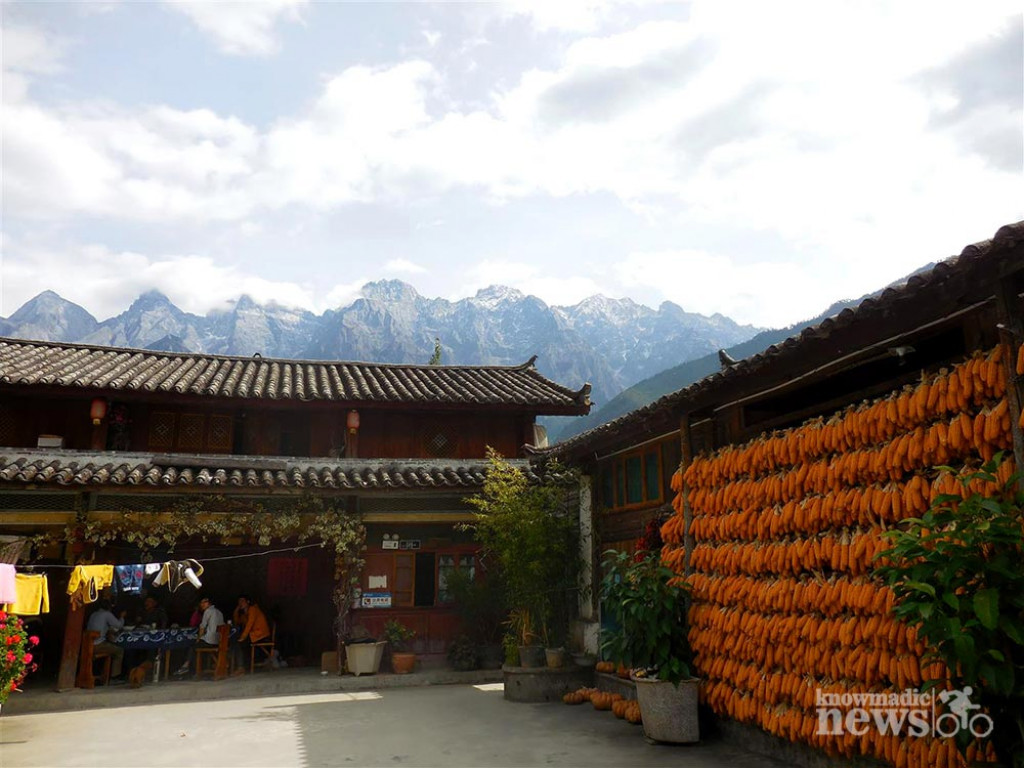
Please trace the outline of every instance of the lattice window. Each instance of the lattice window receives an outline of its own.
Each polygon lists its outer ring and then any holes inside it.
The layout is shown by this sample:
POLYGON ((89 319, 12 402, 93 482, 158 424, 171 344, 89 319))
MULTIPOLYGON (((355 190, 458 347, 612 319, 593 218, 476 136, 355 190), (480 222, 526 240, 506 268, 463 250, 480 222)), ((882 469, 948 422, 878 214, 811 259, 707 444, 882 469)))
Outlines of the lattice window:
POLYGON ((175 432, 175 414, 170 412, 153 412, 150 416, 150 425, 148 443, 149 449, 160 448, 173 448, 175 432))
POLYGON ((7 510, 38 511, 75 511, 76 493, 57 494, 8 492, 0 495, 0 509, 7 510))
POLYGON ((215 415, 210 417, 209 422, 207 440, 207 449, 213 451, 225 451, 230 452, 232 448, 233 439, 233 430, 232 417, 228 415, 215 415))
POLYGON ((422 433, 424 450, 427 456, 437 458, 454 457, 456 453, 457 441, 457 433, 448 422, 438 420, 425 423, 422 433))
POLYGON ((177 441, 177 449, 184 450, 201 451, 203 447, 206 417, 202 414, 182 414, 179 423, 177 441))
POLYGON ((17 430, 14 412, 14 409, 7 405, 0 405, 0 445, 9 446, 13 446, 16 441, 16 434, 17 430))

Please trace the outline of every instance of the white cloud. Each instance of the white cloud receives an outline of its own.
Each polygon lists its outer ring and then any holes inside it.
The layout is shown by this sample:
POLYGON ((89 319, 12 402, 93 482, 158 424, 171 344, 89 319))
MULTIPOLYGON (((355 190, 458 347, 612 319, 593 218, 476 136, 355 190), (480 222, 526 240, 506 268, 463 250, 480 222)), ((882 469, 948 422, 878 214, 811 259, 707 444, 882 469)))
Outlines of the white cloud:
POLYGON ((8 236, 4 238, 3 278, 0 299, 0 316, 8 316, 29 299, 46 289, 56 289, 63 297, 84 307, 101 320, 121 312, 143 292, 156 288, 184 311, 203 315, 213 309, 223 308, 245 293, 259 303, 295 307, 320 312, 339 303, 341 299, 354 296, 365 280, 360 280, 350 286, 335 286, 324 293, 320 286, 265 278, 253 273, 242 264, 219 263, 206 255, 184 254, 151 255, 132 251, 115 251, 101 245, 68 243, 27 243, 8 236), (74 275, 73 279, 55 284, 54 275, 74 275), (47 269, 38 268, 44 262, 47 269))
POLYGON ((2 66, 5 71, 9 70, 40 74, 52 74, 60 71, 63 67, 62 60, 66 46, 66 42, 54 36, 48 36, 38 29, 27 26, 12 25, 8 22, 0 30, 3 46, 2 66))
POLYGON ((827 286, 795 262, 765 262, 743 263, 724 255, 692 250, 633 252, 615 267, 619 284, 627 288, 649 288, 666 300, 674 301, 690 311, 708 315, 719 312, 739 322, 779 327, 814 316, 824 308, 822 296, 827 286))
POLYGON ((359 278, 355 280, 347 283, 338 283, 331 287, 324 298, 323 303, 324 309, 336 308, 348 305, 355 299, 360 297, 362 288, 369 280, 366 278, 359 278))
POLYGON ((26 96, 32 75, 52 75, 63 70, 63 59, 66 49, 66 41, 58 37, 44 34, 41 30, 29 26, 11 25, 9 22, 0 27, 0 46, 4 50, 0 59, 3 83, 3 100, 4 104, 21 102, 26 96))
POLYGON ((407 259, 401 258, 388 261, 384 266, 383 271, 387 273, 422 274, 428 272, 426 268, 407 259))
MULTIPOLYGON (((141 221, 228 221, 243 226, 289 207, 320 212, 356 201, 406 204, 451 190, 466 191, 498 204, 517 198, 609 196, 645 216, 645 227, 662 227, 659 246, 626 258, 635 284, 702 311, 725 311, 760 324, 792 321, 820 309, 826 284, 840 284, 855 296, 1019 217, 1019 173, 998 172, 968 145, 985 139, 984 125, 1020 123, 1019 106, 997 103, 960 118, 955 130, 934 125, 941 98, 914 80, 999 30, 1011 5, 946 6, 789 3, 769 5, 696 2, 687 21, 651 21, 615 34, 594 34, 565 45, 555 65, 520 73, 507 84, 495 84, 483 106, 464 108, 440 70, 424 60, 409 60, 386 66, 351 66, 326 78, 310 106, 263 129, 212 109, 183 110, 161 105, 136 108, 69 102, 47 107, 30 99, 27 83, 60 67, 60 48, 36 31, 4 32, 5 54, 4 179, 5 214, 61 221, 72 215, 141 221), (759 254, 688 256, 687 232, 710 229, 769 234, 794 254, 775 267, 759 254), (714 281, 703 264, 711 264, 730 279, 714 281), (687 282, 676 262, 691 264, 695 277, 687 282), (790 297, 770 307, 755 295, 790 297), (807 290, 799 297, 786 284, 807 290)), ((273 49, 275 23, 296 13, 297 4, 196 4, 175 5, 234 52, 267 53, 273 49)), ((503 282, 557 304, 602 291, 598 275, 552 277, 550 269, 493 260, 464 277, 468 288, 503 282)), ((524 11, 540 29, 593 30, 617 7, 604 3, 545 3, 524 11)), ((344 284, 329 291, 329 303, 355 294, 344 284)), ((391 270, 411 272, 396 259, 391 270)))
POLYGON ((211 36, 223 52, 234 55, 247 56, 267 56, 278 51, 278 43, 274 35, 274 28, 281 19, 295 21, 300 19, 299 10, 307 4, 307 0, 246 0, 237 2, 233 0, 165 0, 167 7, 185 15, 203 32, 211 36))
POLYGON ((509 0, 498 5, 499 12, 507 18, 520 16, 527 17, 536 29, 542 32, 553 31, 589 32, 596 29, 612 10, 613 4, 610 0, 558 0, 554 3, 550 0, 509 0))

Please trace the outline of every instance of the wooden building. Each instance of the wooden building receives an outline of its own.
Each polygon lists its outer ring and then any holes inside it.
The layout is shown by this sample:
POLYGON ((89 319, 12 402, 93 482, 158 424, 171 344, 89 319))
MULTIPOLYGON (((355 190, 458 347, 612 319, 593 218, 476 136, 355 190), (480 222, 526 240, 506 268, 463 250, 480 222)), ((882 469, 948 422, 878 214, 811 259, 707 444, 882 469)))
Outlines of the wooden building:
POLYGON ((871 578, 872 556, 886 547, 881 531, 909 515, 921 514, 945 486, 937 465, 974 466, 1001 450, 1024 468, 1021 407, 1024 366, 1024 221, 1003 227, 992 237, 781 343, 631 413, 554 446, 549 452, 591 475, 595 498, 593 528, 604 536, 594 551, 635 541, 649 518, 664 517, 662 560, 687 579, 692 589, 689 636, 702 682, 702 700, 727 723, 740 720, 780 737, 850 757, 854 751, 909 765, 928 765, 929 749, 951 757, 953 739, 934 747, 928 740, 882 735, 866 743, 815 733, 814 689, 839 685, 843 691, 897 690, 922 685, 916 640, 884 610, 886 588, 871 578), (848 631, 829 644, 827 630, 842 625, 848 631), (672 495, 662 497, 665 477, 674 473, 672 495), (982 423, 971 437, 952 427, 982 423), (798 633, 811 624, 821 630, 817 639, 798 633), (888 665, 866 664, 867 656, 891 660, 888 665))
MULTIPOLYGON (((522 446, 534 443, 537 415, 579 415, 589 412, 589 384, 574 391, 544 378, 531 361, 519 366, 434 366, 286 360, 171 353, 0 338, 0 534, 19 535, 52 531, 59 538, 67 528, 117 519, 128 511, 169 509, 183 501, 201 499, 236 511, 250 509, 284 515, 310 495, 360 516, 367 530, 361 601, 353 619, 378 635, 385 620, 397 617, 417 632, 414 651, 441 656, 457 627, 444 583, 449 569, 476 567, 476 547, 456 525, 472 518, 465 498, 481 490, 488 446, 532 472, 522 446)), ((318 660, 321 651, 333 648, 331 591, 333 560, 325 551, 314 550, 208 563, 203 585, 228 614, 238 593, 249 592, 275 614, 283 653, 318 660)), ((126 563, 139 556, 138 549, 116 541, 101 547, 79 541, 46 553, 53 563, 84 557, 97 562, 126 563)), ((183 542, 174 557, 209 557, 269 549, 248 536, 237 540, 183 542)), ((187 586, 170 596, 172 620, 186 620, 196 593, 187 586)), ((62 601, 56 598, 43 638, 61 636, 62 601)), ((54 598, 63 588, 55 570, 49 580, 54 598)))

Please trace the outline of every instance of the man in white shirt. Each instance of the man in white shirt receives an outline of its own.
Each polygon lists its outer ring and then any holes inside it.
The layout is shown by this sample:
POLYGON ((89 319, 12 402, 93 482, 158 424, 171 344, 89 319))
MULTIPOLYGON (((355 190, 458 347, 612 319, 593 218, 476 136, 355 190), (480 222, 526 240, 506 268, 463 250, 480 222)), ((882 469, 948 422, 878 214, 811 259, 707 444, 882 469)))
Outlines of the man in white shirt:
POLYGON ((195 661, 195 648, 216 648, 219 644, 219 627, 225 623, 222 612, 212 604, 209 598, 204 597, 200 599, 199 605, 202 615, 198 632, 198 637, 196 645, 189 649, 188 657, 183 665, 175 672, 175 676, 184 676, 188 674, 195 661))
POLYGON ((93 652, 94 658, 108 656, 112 657, 111 682, 117 682, 121 678, 124 653, 124 648, 109 641, 107 632, 116 632, 124 626, 124 610, 118 618, 111 612, 111 604, 109 600, 104 599, 99 601, 97 609, 90 616, 87 622, 86 630, 99 633, 96 638, 93 652))

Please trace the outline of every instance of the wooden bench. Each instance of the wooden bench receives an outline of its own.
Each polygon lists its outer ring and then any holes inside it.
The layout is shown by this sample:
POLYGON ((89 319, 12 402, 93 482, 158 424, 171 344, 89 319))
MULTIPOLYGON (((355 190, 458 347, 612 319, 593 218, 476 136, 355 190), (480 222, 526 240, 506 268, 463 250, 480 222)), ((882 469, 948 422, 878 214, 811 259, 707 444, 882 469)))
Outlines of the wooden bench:
POLYGON ((96 641, 100 636, 100 632, 87 630, 83 634, 79 660, 78 674, 76 680, 76 686, 80 688, 94 689, 96 680, 93 668, 95 660, 102 660, 104 664, 102 675, 103 685, 108 685, 111 673, 112 657, 108 652, 101 651, 97 653, 95 647, 96 641))
POLYGON ((214 647, 196 647, 195 652, 195 677, 198 681, 205 674, 212 674, 214 680, 220 680, 228 677, 230 627, 226 624, 222 624, 218 629, 218 645, 214 647), (208 656, 214 657, 214 665, 209 669, 204 671, 204 659, 208 656))

